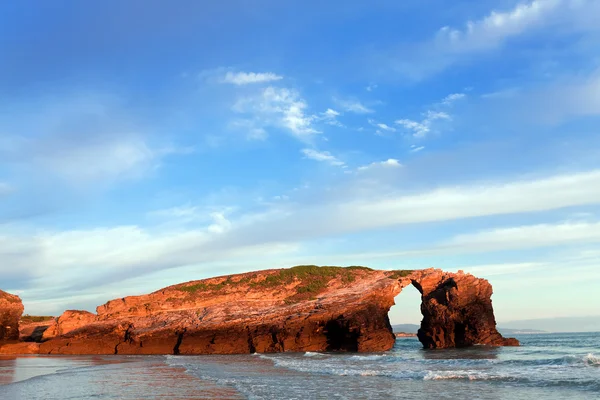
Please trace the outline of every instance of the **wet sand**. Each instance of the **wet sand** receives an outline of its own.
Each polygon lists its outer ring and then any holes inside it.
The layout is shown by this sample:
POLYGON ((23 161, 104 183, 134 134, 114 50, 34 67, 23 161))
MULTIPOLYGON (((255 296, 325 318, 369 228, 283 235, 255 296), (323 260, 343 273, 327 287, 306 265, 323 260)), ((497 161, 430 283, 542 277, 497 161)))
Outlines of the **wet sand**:
POLYGON ((167 365, 161 356, 14 356, 0 356, 0 398, 20 400, 65 399, 243 399, 242 395, 233 389, 222 387, 187 374, 184 369, 167 365))

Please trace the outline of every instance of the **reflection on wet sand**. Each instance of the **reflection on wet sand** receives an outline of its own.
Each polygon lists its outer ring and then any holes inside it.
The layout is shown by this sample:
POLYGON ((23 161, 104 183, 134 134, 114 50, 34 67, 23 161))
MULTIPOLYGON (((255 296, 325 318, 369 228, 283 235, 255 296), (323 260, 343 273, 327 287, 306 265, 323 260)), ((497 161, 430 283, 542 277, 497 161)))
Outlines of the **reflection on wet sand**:
POLYGON ((11 383, 14 381, 14 375, 16 367, 16 357, 0 357, 0 385, 11 383))
POLYGON ((220 387, 211 382, 207 382, 185 373, 185 369, 167 365, 162 357, 112 356, 79 356, 73 357, 49 356, 16 357, 0 357, 0 398, 31 399, 100 398, 137 399, 238 399, 244 398, 233 389, 220 387))

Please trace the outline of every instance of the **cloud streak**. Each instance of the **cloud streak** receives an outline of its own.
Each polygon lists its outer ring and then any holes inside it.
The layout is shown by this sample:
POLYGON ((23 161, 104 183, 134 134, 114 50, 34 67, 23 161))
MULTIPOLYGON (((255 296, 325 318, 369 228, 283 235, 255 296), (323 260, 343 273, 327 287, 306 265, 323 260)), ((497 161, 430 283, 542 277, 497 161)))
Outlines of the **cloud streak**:
POLYGON ((325 162, 331 165, 336 166, 342 166, 346 164, 334 156, 330 152, 326 151, 319 151, 312 149, 305 148, 301 151, 306 158, 321 162, 325 162))
POLYGON ((247 72, 233 72, 229 71, 231 72, 227 72, 221 80, 221 83, 227 83, 237 85, 239 86, 244 85, 261 83, 265 83, 282 80, 283 77, 274 73, 270 72, 263 73, 247 72))

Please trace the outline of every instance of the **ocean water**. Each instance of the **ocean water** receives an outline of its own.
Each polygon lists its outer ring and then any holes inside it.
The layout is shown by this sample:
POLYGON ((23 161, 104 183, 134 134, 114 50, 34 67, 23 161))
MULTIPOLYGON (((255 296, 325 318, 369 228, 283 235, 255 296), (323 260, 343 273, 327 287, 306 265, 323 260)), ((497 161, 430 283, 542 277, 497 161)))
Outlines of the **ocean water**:
POLYGON ((293 399, 508 399, 600 399, 600 333, 581 333, 577 334, 544 334, 519 336, 522 347, 493 348, 481 346, 465 349, 424 351, 416 338, 399 338, 391 351, 371 354, 291 353, 224 356, 184 356, 8 357, 0 358, 0 399, 293 399))

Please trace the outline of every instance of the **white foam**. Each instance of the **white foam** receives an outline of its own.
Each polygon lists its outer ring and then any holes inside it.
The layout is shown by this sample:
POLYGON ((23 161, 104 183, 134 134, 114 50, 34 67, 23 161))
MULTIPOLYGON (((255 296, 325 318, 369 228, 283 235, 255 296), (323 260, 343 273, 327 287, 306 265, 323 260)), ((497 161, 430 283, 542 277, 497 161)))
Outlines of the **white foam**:
POLYGON ((326 357, 329 355, 317 352, 312 352, 308 351, 310 352, 305 352, 304 355, 306 357, 326 357))
POLYGON ((378 360, 387 356, 385 355, 381 354, 383 355, 368 355, 364 356, 360 355, 355 355, 350 358, 356 360, 369 361, 378 360))
POLYGON ((600 357, 595 355, 591 353, 590 353, 583 357, 583 359, 584 363, 591 366, 600 366, 600 357))
POLYGON ((428 371, 423 380, 468 380, 472 381, 481 380, 490 380, 507 379, 511 377, 507 375, 494 375, 479 371, 471 370, 456 370, 454 371, 428 371))

